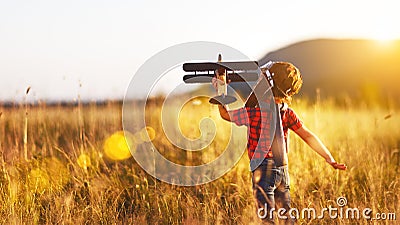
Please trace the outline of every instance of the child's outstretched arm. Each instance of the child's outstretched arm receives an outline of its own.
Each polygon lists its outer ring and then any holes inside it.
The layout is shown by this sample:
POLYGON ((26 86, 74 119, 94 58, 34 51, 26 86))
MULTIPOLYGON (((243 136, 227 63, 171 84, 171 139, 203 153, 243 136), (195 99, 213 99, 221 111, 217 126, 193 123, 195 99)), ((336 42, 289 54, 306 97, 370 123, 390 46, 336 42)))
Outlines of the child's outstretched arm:
POLYGON ((330 152, 317 136, 313 133, 307 128, 303 125, 302 127, 294 131, 294 132, 302 138, 311 148, 325 159, 330 165, 336 169, 344 170, 348 169, 346 165, 341 163, 337 163, 333 157, 330 152))

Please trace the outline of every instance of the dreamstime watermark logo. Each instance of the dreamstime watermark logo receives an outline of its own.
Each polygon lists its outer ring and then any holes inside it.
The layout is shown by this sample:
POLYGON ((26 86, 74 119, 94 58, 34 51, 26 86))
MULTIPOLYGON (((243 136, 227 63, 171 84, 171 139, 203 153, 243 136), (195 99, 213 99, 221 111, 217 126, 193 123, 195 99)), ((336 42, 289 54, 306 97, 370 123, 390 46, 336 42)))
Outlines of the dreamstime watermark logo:
POLYGON ((308 208, 304 208, 300 210, 296 208, 291 208, 288 210, 284 208, 275 209, 275 208, 268 209, 266 203, 263 208, 259 208, 257 213, 259 218, 264 219, 273 219, 275 214, 278 219, 286 220, 287 219, 305 219, 312 220, 329 218, 330 219, 355 219, 378 220, 396 220, 396 214, 392 212, 386 213, 381 212, 377 213, 373 213, 372 209, 367 207, 365 208, 356 208, 347 207, 347 199, 344 197, 339 197, 336 201, 337 207, 329 207, 318 210, 312 207, 308 208))
MULTIPOLYGON (((154 114, 146 105, 153 88, 160 82, 165 74, 182 67, 183 63, 190 62, 215 62, 218 54, 223 54, 223 61, 250 61, 248 57, 239 51, 226 45, 210 42, 189 42, 170 47, 149 58, 138 70, 131 80, 124 98, 122 119, 124 131, 134 133, 146 126, 146 117, 154 114), (147 93, 144 98, 139 98, 138 95, 143 95, 143 92, 147 93)), ((241 145, 234 141, 237 127, 231 124, 230 133, 223 134, 228 143, 220 154, 212 161, 201 165, 191 166, 178 164, 166 158, 152 142, 143 143, 140 151, 131 151, 136 162, 148 173, 159 180, 172 184, 187 186, 193 186, 213 181, 225 174, 238 162, 246 148, 246 142, 241 145)), ((210 92, 211 84, 209 89, 200 89, 194 94, 190 91, 190 85, 183 83, 177 84, 170 83, 169 85, 176 85, 171 92, 166 94, 161 106, 161 118, 162 130, 155 128, 156 133, 165 136, 169 143, 184 151, 202 151, 210 146, 217 131, 216 122, 210 117, 203 118, 198 126, 202 137, 195 139, 188 139, 179 128, 178 119, 185 104, 196 97, 209 98, 214 96, 215 92, 210 92), (186 95, 187 99, 178 94, 187 91, 191 95, 186 95)), ((235 95, 235 90, 229 86, 228 92, 235 95)), ((249 87, 254 88, 254 83, 246 83, 249 87)), ((273 99, 272 91, 269 98, 273 99)), ((271 135, 271 141, 273 136, 274 129, 271 135)), ((184 75, 182 70, 181 78, 184 75)))

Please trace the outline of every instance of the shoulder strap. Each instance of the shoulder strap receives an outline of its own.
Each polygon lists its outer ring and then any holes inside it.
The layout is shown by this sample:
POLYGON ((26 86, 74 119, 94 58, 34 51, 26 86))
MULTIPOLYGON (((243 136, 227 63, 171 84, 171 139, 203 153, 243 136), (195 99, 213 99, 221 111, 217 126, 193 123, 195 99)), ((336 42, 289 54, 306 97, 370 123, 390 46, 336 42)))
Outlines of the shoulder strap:
POLYGON ((288 165, 288 159, 285 142, 283 135, 283 130, 280 112, 278 105, 276 105, 276 122, 276 126, 275 133, 271 148, 275 164, 277 167, 282 166, 288 165))

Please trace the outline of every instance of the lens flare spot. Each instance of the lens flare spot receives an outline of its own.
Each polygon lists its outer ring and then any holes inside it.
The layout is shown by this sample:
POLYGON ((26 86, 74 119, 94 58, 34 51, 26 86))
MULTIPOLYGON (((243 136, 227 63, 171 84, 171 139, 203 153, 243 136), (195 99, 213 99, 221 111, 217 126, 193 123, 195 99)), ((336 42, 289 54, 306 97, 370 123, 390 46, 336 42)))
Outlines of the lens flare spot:
POLYGON ((42 194, 47 190, 50 188, 50 181, 49 176, 46 171, 39 168, 33 168, 29 173, 27 177, 28 179, 28 185, 31 191, 34 192, 42 194))
MULTIPOLYGON (((199 126, 201 122, 204 118, 209 118, 210 114, 210 110, 213 108, 211 104, 209 104, 209 96, 199 96, 192 98, 186 102, 185 102, 180 111, 178 117, 178 122, 179 128, 181 132, 186 138, 191 139, 197 139, 201 138, 202 132, 207 130, 201 130, 199 126)), ((209 128, 211 127, 206 127, 209 128)))
POLYGON ((77 162, 78 164, 81 168, 86 169, 91 166, 91 161, 90 157, 86 154, 83 153, 78 157, 77 162))
POLYGON ((140 139, 144 142, 150 142, 155 139, 156 134, 155 130, 151 127, 150 126, 146 126, 145 128, 140 131, 140 139))
POLYGON ((61 161, 54 157, 50 157, 52 158, 48 158, 44 159, 42 167, 45 167, 48 174, 51 182, 52 190, 60 190, 66 186, 70 180, 70 175, 69 171, 61 161))
POLYGON ((115 161, 119 161, 127 159, 131 157, 132 155, 136 150, 137 143, 136 139, 131 133, 122 131, 118 131, 113 134, 105 140, 103 148, 105 156, 108 158, 115 161))

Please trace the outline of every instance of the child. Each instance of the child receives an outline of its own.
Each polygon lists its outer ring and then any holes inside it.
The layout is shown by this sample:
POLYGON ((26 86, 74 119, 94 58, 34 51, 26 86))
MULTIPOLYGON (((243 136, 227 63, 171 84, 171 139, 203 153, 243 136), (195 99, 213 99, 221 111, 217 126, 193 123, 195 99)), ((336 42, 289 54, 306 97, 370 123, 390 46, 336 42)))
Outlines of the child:
MULTIPOLYGON (((222 118, 239 126, 244 125, 248 127, 248 155, 251 160, 252 179, 253 187, 253 193, 257 201, 258 212, 258 216, 264 219, 265 223, 274 224, 274 213, 270 214, 272 208, 277 209, 284 208, 287 213, 290 208, 289 178, 286 153, 288 152, 288 130, 291 129, 317 153, 321 156, 335 169, 346 170, 346 165, 341 163, 337 163, 329 151, 316 135, 309 130, 298 117, 292 109, 287 106, 291 101, 291 96, 297 93, 302 85, 302 78, 298 69, 290 63, 284 62, 269 62, 261 70, 266 79, 262 80, 273 80, 272 91, 276 105, 279 109, 277 112, 277 122, 276 133, 278 134, 283 131, 283 146, 277 147, 270 143, 270 137, 268 133, 271 125, 271 119, 266 110, 263 110, 263 105, 268 104, 268 100, 265 96, 265 92, 270 88, 270 85, 260 85, 261 79, 252 94, 247 101, 245 107, 235 110, 228 111, 221 103, 219 106, 219 111, 222 118), (264 89, 264 95, 258 95, 256 102, 254 92, 261 87, 264 89), (279 148, 283 149, 283 156, 277 157, 273 155, 280 151, 273 148, 279 148), (264 211, 264 216, 260 215, 260 211, 264 211)), ((286 214, 288 218, 285 222, 289 224, 295 222, 286 214)), ((276 134, 274 142, 280 138, 276 134)))

